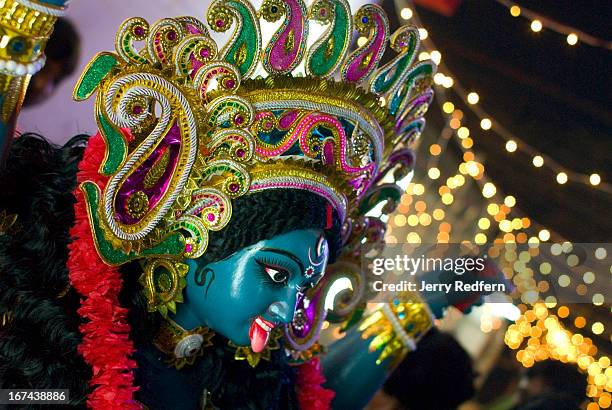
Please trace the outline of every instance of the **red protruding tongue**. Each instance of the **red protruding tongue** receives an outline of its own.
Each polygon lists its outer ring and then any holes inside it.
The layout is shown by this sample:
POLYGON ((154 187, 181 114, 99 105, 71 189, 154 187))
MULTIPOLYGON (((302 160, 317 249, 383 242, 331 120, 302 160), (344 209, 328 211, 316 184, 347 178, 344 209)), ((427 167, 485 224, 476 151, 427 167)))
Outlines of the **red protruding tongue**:
MULTIPOLYGON (((256 322, 258 320, 254 320, 251 325, 249 331, 249 336, 251 344, 251 348, 253 352, 258 353, 263 351, 268 341, 270 332, 266 330, 256 322)), ((274 325, 266 321, 264 322, 270 325, 271 329, 274 325)), ((260 316, 258 319, 263 320, 260 316)))

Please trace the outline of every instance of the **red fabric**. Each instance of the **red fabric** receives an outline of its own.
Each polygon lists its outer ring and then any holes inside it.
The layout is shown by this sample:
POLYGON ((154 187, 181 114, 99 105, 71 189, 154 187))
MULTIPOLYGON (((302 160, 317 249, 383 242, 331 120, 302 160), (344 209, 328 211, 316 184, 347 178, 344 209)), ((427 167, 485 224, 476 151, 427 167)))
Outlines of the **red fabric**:
MULTIPOLYGON (((69 246, 69 254, 68 267, 71 284, 82 296, 81 305, 77 313, 87 321, 79 327, 84 339, 79 347, 79 351, 93 370, 93 376, 89 383, 93 388, 87 399, 87 406, 94 409, 137 409, 141 407, 133 400, 133 394, 138 388, 134 386, 133 370, 137 365, 130 357, 134 350, 133 345, 129 338, 130 327, 127 321, 127 310, 119 305, 118 295, 123 283, 118 267, 111 267, 103 263, 96 251, 90 229, 84 195, 77 186, 75 193, 77 201, 75 208, 75 224, 70 231, 71 237, 76 238, 69 246)), ((77 182, 92 181, 102 189, 108 181, 107 177, 99 175, 98 171, 104 157, 105 147, 103 140, 99 134, 90 139, 77 175, 77 182)))
POLYGON ((461 4, 462 0, 415 0, 415 3, 420 6, 424 7, 448 17, 452 16, 457 10, 461 4))
POLYGON ((318 357, 298 366, 297 381, 297 397, 300 410, 326 410, 331 409, 331 402, 335 395, 334 391, 321 387, 326 380, 321 371, 321 365, 318 357))
POLYGON ((332 227, 333 223, 332 213, 333 211, 332 206, 329 204, 327 204, 326 209, 326 225, 325 229, 329 229, 332 227))

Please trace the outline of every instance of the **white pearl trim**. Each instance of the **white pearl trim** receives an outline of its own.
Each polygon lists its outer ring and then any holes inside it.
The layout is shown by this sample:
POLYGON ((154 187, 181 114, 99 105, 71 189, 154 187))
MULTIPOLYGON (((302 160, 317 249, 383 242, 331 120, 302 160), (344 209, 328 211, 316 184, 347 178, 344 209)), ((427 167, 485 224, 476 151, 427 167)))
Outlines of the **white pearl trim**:
POLYGON ((417 348, 415 340, 411 337, 407 333, 388 304, 383 304, 382 310, 385 315, 391 324, 395 333, 399 338, 404 346, 411 351, 413 351, 417 348))
POLYGON ((16 77, 21 77, 26 75, 34 75, 44 66, 46 58, 43 56, 32 63, 25 64, 16 62, 12 60, 8 60, 0 59, 0 73, 16 77))

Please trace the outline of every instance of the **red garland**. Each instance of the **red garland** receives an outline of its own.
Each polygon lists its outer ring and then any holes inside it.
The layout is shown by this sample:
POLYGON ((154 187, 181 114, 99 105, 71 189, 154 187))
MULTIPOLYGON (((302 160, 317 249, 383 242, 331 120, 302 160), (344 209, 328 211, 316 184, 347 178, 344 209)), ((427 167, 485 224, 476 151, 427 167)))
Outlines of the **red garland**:
MULTIPOLYGON (((90 230, 84 195, 78 187, 74 192, 77 200, 75 207, 75 224, 70 231, 71 237, 76 238, 69 246, 68 268, 71 285, 82 295, 81 304, 78 313, 86 322, 79 327, 84 339, 77 349, 92 369, 93 376, 89 383, 93 388, 87 399, 88 407, 95 409, 137 409, 141 407, 133 400, 133 393, 139 388, 134 386, 133 370, 137 365, 129 356, 135 351, 129 337, 130 326, 127 322, 127 310, 119 305, 118 297, 122 284, 121 275, 117 267, 111 267, 102 262, 97 253, 90 230)), ((90 180, 103 189, 110 178, 100 175, 98 171, 104 157, 105 149, 104 141, 99 134, 90 139, 79 167, 77 178, 78 184, 90 180)))
POLYGON ((298 365, 297 382, 297 397, 300 410, 327 410, 331 409, 331 402, 335 395, 334 391, 321 387, 326 380, 321 371, 320 359, 317 357, 299 366, 298 365))

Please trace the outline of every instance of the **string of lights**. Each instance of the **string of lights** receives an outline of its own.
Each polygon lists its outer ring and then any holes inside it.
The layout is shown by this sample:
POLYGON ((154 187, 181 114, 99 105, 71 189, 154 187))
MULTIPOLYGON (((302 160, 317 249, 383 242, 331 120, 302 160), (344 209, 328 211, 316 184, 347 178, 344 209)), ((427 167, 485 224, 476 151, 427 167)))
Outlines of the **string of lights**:
MULTIPOLYGON (((601 176, 595 172, 587 175, 567 168, 548 155, 541 152, 515 135, 485 111, 480 104, 480 95, 475 91, 467 91, 460 83, 457 78, 442 61, 442 55, 431 39, 425 28, 419 28, 420 37, 430 51, 423 51, 418 55, 419 60, 432 59, 439 67, 439 71, 434 77, 434 82, 442 87, 453 90, 470 110, 478 117, 480 128, 484 131, 491 131, 500 136, 504 143, 504 149, 510 155, 519 151, 530 157, 534 168, 547 168, 555 177, 556 182, 561 185, 571 182, 582 184, 607 193, 612 194, 612 184, 602 180, 601 176)), ((460 138, 464 139, 463 146, 473 144, 473 139, 469 138, 470 130, 466 125, 460 126, 460 118, 452 120, 450 126, 457 131, 460 138)), ((401 19, 409 20, 414 18, 418 26, 423 27, 419 19, 411 7, 403 7, 400 12, 401 19)), ((450 101, 446 101, 442 108, 446 114, 455 112, 455 105, 450 101)))
MULTIPOLYGON (((559 246, 563 243, 564 249, 571 243, 554 231, 539 224, 520 210, 513 195, 502 196, 496 186, 486 175, 484 164, 480 163, 470 149, 474 143, 468 136, 462 134, 461 120, 463 116, 462 111, 457 109, 449 110, 449 102, 441 103, 445 99, 447 90, 439 84, 436 91, 437 100, 443 111, 449 115, 445 127, 441 132, 436 143, 430 146, 430 155, 437 159, 432 163, 435 165, 442 152, 441 141, 448 140, 453 133, 453 129, 460 140, 459 146, 463 153, 463 161, 459 166, 459 174, 471 176, 479 186, 484 198, 488 200, 486 208, 487 215, 478 219, 478 226, 481 231, 475 235, 474 240, 475 244, 485 244, 488 240, 486 233, 492 226, 489 216, 496 222, 499 230, 504 233, 501 239, 504 243, 523 243, 536 244, 549 241, 556 242, 559 246), (525 232, 519 232, 515 235, 513 231, 524 231, 528 228, 535 230, 536 234, 530 237, 525 232), (508 217, 512 211, 514 218, 508 217)), ((458 174, 447 179, 447 184, 440 187, 439 192, 443 203, 450 205, 453 200, 451 190, 464 185, 464 181, 456 181, 462 176, 458 174)), ((428 177, 433 180, 440 178, 440 172, 438 168, 428 163, 428 177)), ((562 274, 558 284, 565 288, 569 283, 569 276, 562 274)), ((530 286, 522 292, 537 295, 538 287, 530 286)), ((602 295, 595 294, 593 298, 593 304, 597 306, 601 305, 602 295)), ((586 295, 586 285, 576 287, 577 293, 581 296, 586 295)), ((524 302, 535 303, 534 300, 524 300, 524 302)), ((511 277, 512 270, 506 275, 511 277)))
MULTIPOLYGON (((594 400, 587 409, 596 410, 610 407, 612 383, 612 370, 607 370, 610 360, 607 355, 596 357, 597 349, 591 338, 566 330, 558 318, 567 319, 570 314, 570 307, 562 305, 557 308, 557 316, 547 311, 558 306, 555 296, 549 296, 544 299, 546 303, 537 302, 539 293, 548 291, 550 281, 558 281, 560 286, 565 287, 569 283, 568 276, 563 274, 536 283, 533 279, 533 271, 526 266, 533 256, 538 255, 538 241, 549 241, 552 235, 548 229, 540 229, 537 235, 528 239, 524 231, 513 235, 507 231, 514 229, 523 231, 529 228, 536 228, 529 218, 505 219, 511 211, 520 214, 513 196, 506 196, 500 199, 501 194, 495 190, 493 184, 493 189, 482 188, 484 197, 489 199, 486 212, 499 222, 500 230, 505 233, 502 238, 495 238, 495 244, 499 240, 506 244, 517 242, 530 242, 529 252, 506 252, 502 260, 506 261, 502 269, 508 279, 512 279, 519 292, 521 317, 506 330, 505 340, 509 347, 518 351, 516 357, 523 366, 530 367, 538 360, 552 359, 575 363, 587 373, 588 385, 587 395, 594 400), (503 229, 504 222, 508 223, 510 229, 503 229), (522 226, 515 226, 518 220, 522 226), (530 310, 526 304, 533 306, 530 310)), ((447 243, 450 239, 451 224, 445 221, 445 212, 435 202, 431 207, 423 197, 427 189, 423 184, 415 183, 408 187, 407 197, 403 198, 399 212, 406 211, 415 198, 414 211, 407 216, 400 213, 396 215, 391 226, 416 225, 428 226, 433 220, 425 210, 430 209, 434 220, 439 221, 438 241, 447 243)), ((481 330, 486 333, 502 327, 500 319, 485 312, 481 318, 481 330)), ((558 242, 553 247, 558 247, 560 252, 571 253, 571 244, 558 235, 553 234, 558 242)), ((471 177, 482 187, 492 184, 481 170, 471 177)), ((595 335, 601 335, 605 329, 603 322, 595 321, 588 329, 595 335)), ((488 217, 478 219, 478 227, 485 232, 493 226, 488 217)), ((578 315, 572 322, 579 329, 585 328, 587 319, 578 315)), ((421 239, 417 232, 411 231, 406 238, 409 243, 419 243, 421 239)), ((447 180, 447 187, 456 188, 467 185, 464 181, 457 184, 448 181, 458 178, 459 174, 447 180)), ((550 263, 542 263, 539 269, 543 275, 551 275, 550 263)), ((585 283, 592 283, 594 279, 592 272, 586 272, 583 279, 585 283)), ((475 242, 482 243, 487 240, 486 236, 479 240, 480 233, 476 235, 475 242)), ((602 305, 603 301, 596 301, 594 296, 593 303, 596 307, 602 305)), ((448 207, 453 203, 451 195, 451 200, 442 200, 448 207)), ((443 131, 438 139, 446 139, 443 131)), ((448 192, 440 192, 443 199, 448 192)), ((586 292, 586 285, 579 285, 577 289, 584 287, 586 292)), ((595 295, 602 299, 603 295, 595 295)), ((464 153, 471 153, 465 149, 464 153)))
POLYGON ((519 5, 514 2, 507 0, 495 0, 500 4, 508 8, 510 14, 514 17, 523 17, 531 21, 530 26, 531 30, 536 33, 541 31, 545 28, 556 32, 566 37, 567 45, 574 46, 581 42, 591 46, 603 48, 608 50, 612 50, 612 41, 604 40, 584 32, 568 25, 564 24, 519 5))
MULTIPOLYGON (((438 162, 452 137, 457 136, 462 155, 457 174, 448 177, 445 185, 441 185, 438 190, 439 198, 427 204, 425 192, 432 188, 431 184, 411 183, 402 199, 396 215, 391 222, 390 228, 423 225, 425 231, 434 222, 438 222, 437 242, 450 242, 451 224, 449 218, 454 198, 459 194, 458 189, 468 185, 466 177, 474 180, 485 199, 484 213, 477 220, 478 231, 472 240, 477 244, 491 242, 498 244, 526 243, 530 244, 528 251, 505 252, 501 268, 505 276, 515 284, 521 313, 518 319, 506 329, 505 342, 511 349, 518 350, 516 359, 526 367, 532 366, 536 361, 550 358, 575 363, 586 372, 589 384, 587 394, 593 401, 588 404, 587 410, 608 409, 612 402, 612 369, 609 356, 597 356, 598 350, 592 340, 579 333, 572 333, 563 326, 561 319, 569 320, 577 329, 584 329, 588 323, 583 316, 570 317, 570 307, 563 305, 557 307, 555 315, 552 309, 558 306, 555 296, 542 297, 554 281, 564 288, 570 283, 568 272, 572 275, 571 265, 558 269, 563 274, 552 275, 550 264, 543 263, 538 267, 528 268, 528 262, 537 255, 540 242, 556 242, 552 245, 567 253, 571 252, 571 244, 560 235, 527 217, 517 206, 515 197, 511 195, 504 196, 486 174, 484 166, 472 151, 474 144, 469 128, 462 125, 463 112, 446 98, 447 89, 452 88, 457 92, 452 75, 437 80, 436 100, 446 115, 446 123, 435 143, 428 147, 431 156, 427 162, 427 176, 432 184, 443 177, 438 162), (546 275, 546 279, 535 282, 534 271, 546 275), (410 213, 411 204, 415 210, 410 213), (496 226, 496 232, 490 232, 496 226)), ((501 320, 485 312, 481 318, 481 330, 486 333, 502 326, 501 320)), ((467 107, 477 106, 479 98, 476 93, 467 93, 461 86, 459 94, 467 107)), ((480 119, 482 129, 500 128, 485 112, 474 112, 480 119)), ((586 294, 586 284, 593 283, 595 275, 589 271, 582 275, 584 283, 576 287, 576 292, 580 295, 586 294)), ((534 150, 530 153, 535 158, 534 167, 544 161, 563 170, 565 168, 534 150)), ((595 335, 601 335, 605 330, 605 324, 595 320, 588 329, 595 335)), ((440 62, 441 56, 431 41, 425 42, 430 48, 429 57, 440 62)), ((410 243, 419 243, 421 238, 414 228, 405 238, 410 243)), ((514 152, 511 141, 517 145, 522 142, 512 136, 506 139, 506 151, 514 152)), ((419 19, 410 8, 403 8, 400 14, 404 17, 419 19)), ((603 305, 603 296, 597 293, 593 298, 593 306, 603 305)), ((429 34, 424 29, 420 37, 425 41, 429 34)), ((564 183, 563 178, 558 176, 558 183, 564 183)), ((573 180, 577 180, 576 175, 569 173, 573 180)), ((391 242, 398 239, 390 235, 391 242)))
MULTIPOLYGON (((478 219, 477 225, 481 232, 477 233, 474 238, 475 244, 485 244, 488 240, 487 233, 494 225, 491 221, 497 222, 498 231, 504 235, 493 239, 494 244, 500 239, 505 243, 528 243, 536 246, 541 242, 555 243, 552 247, 556 254, 566 253, 570 254, 573 245, 559 234, 539 224, 520 210, 513 195, 502 195, 484 171, 484 165, 479 163, 471 151, 461 145, 464 162, 458 166, 461 173, 470 175, 479 186, 483 196, 487 200, 486 213, 478 219), (528 229, 536 233, 530 236, 526 233, 528 229)), ((555 276, 546 281, 534 282, 532 272, 523 277, 520 276, 528 270, 512 264, 518 259, 515 254, 513 258, 506 258, 511 264, 503 271, 508 279, 515 277, 514 283, 521 291, 520 297, 522 302, 531 304, 535 303, 540 292, 546 292, 550 287, 549 282, 554 281, 562 288, 568 287, 570 283, 570 276, 564 273, 555 276), (531 296, 525 299, 525 295, 531 296)), ((583 275, 572 272, 572 276, 582 277, 584 284, 579 284, 576 288, 577 295, 583 297, 587 294, 587 284, 592 284, 595 280, 595 275, 591 272, 596 270, 585 265, 588 269, 583 275)), ((447 185, 440 187, 441 197, 445 195, 447 188, 455 189, 460 186, 464 186, 463 182, 457 183, 457 176, 447 179, 447 185)), ((591 329, 594 335, 600 335, 604 330, 604 326, 599 322, 595 322, 591 329)), ((601 306, 603 302, 603 294, 595 293, 592 298, 593 306, 601 306)), ((430 179, 434 180, 440 177, 437 168, 428 167, 428 174, 430 179)), ((447 131, 452 131, 449 127, 447 121, 447 126, 440 134, 438 141, 446 139, 447 131)), ((539 268, 540 273, 548 276, 551 272, 548 266, 544 265, 539 268)), ((572 265, 559 266, 559 272, 571 271, 572 265)), ((439 158, 441 153, 438 148, 434 148, 432 156, 439 158)), ((581 328, 586 325, 586 320, 582 319, 575 323, 581 328)), ((549 303, 556 302, 556 297, 544 299, 549 303)), ((440 88, 437 95, 445 95, 445 90, 440 88)), ((594 254, 598 260, 606 256, 594 254)), ((528 257, 521 262, 528 262, 531 257, 528 257)))
MULTIPOLYGON (((517 350, 516 359, 526 367, 531 367, 535 362, 550 358, 565 362, 576 363, 588 376, 587 396, 594 400, 586 406, 588 410, 608 409, 612 403, 612 369, 609 357, 604 355, 597 357, 598 350, 591 339, 579 333, 574 333, 566 329, 558 318, 567 318, 570 313, 570 308, 566 306, 560 306, 554 314, 554 304, 537 303, 530 309, 525 310, 515 322, 507 328, 504 341, 511 349, 517 350)), ((597 322, 592 326, 603 329, 603 324, 597 322)))
MULTIPOLYGON (((484 198, 491 200, 489 206, 495 200, 500 204, 504 204, 508 209, 516 205, 516 200, 514 196, 510 195, 502 197, 498 194, 496 185, 486 176, 484 165, 476 160, 475 154, 471 150, 474 145, 474 140, 470 136, 470 129, 461 123, 464 113, 449 101, 442 103, 441 95, 446 95, 446 89, 453 87, 459 87, 465 103, 468 107, 482 109, 478 106, 479 96, 475 92, 467 94, 459 84, 455 84, 451 77, 445 77, 451 79, 450 87, 447 81, 437 81, 436 100, 440 103, 441 109, 445 114, 449 114, 445 127, 441 132, 437 142, 430 147, 431 157, 436 159, 428 163, 428 176, 432 179, 440 178, 440 171, 435 165, 445 147, 446 142, 454 132, 460 140, 459 146, 463 152, 464 161, 459 167, 460 174, 472 176, 480 186, 484 198)), ((538 224, 541 228, 537 236, 538 240, 547 241, 552 238, 560 242, 566 241, 561 235, 538 224)), ((432 40, 425 35, 420 37, 431 51, 428 56, 434 59, 434 62, 440 63, 440 54, 432 40)), ((475 112, 481 120, 481 128, 486 130, 492 128, 493 122, 482 110, 479 115, 475 112)), ((561 169, 565 169, 547 156, 539 156, 534 148, 529 146, 534 154, 534 166, 539 165, 539 158, 547 158, 549 163, 557 166, 561 169)), ((402 17, 414 17, 419 27, 423 26, 418 17, 410 8, 403 8, 401 13, 402 17)), ((511 224, 502 218, 499 228, 507 234, 512 231, 511 224)), ((476 243, 484 243, 488 240, 483 234, 474 239, 476 243)), ((447 195, 447 201, 452 198, 446 190, 446 185, 441 188, 447 195)), ((532 220, 522 212, 522 219, 532 220)), ((558 177, 558 183, 565 183, 562 178, 558 177)), ((519 140, 515 137, 509 141, 519 140)), ((515 220, 514 227, 519 224, 515 220)), ((529 221, 526 227, 532 224, 529 221)))
MULTIPOLYGON (((508 249, 501 260, 500 267, 508 280, 512 279, 518 291, 514 297, 521 302, 533 305, 541 298, 548 303, 557 303, 557 298, 552 295, 544 297, 547 291, 557 284, 562 288, 567 288, 573 280, 569 278, 581 278, 584 283, 576 285, 576 294, 583 299, 587 293, 587 286, 595 282, 595 269, 583 263, 584 273, 575 272, 574 267, 578 258, 573 253, 573 245, 557 234, 543 227, 524 215, 516 205, 516 200, 512 195, 504 196, 498 192, 479 167, 470 176, 475 182, 482 181, 479 187, 487 201, 484 215, 473 217, 466 215, 462 220, 476 220, 480 232, 475 235, 474 240, 475 244, 483 244, 489 241, 508 249), (548 241, 555 242, 550 247, 552 255, 562 256, 563 263, 551 266, 549 262, 538 264, 528 268, 527 263, 539 254, 538 247, 548 241), (528 243, 528 249, 518 252, 513 251, 517 246, 509 247, 513 243, 523 244, 528 243), (534 281, 534 271, 539 271, 540 281, 534 281), (496 232, 488 234, 495 226, 499 227, 496 232), (528 235, 528 227, 532 234, 528 235)), ((464 177, 466 162, 459 164, 460 173, 447 179, 446 184, 439 188, 439 199, 433 199, 425 193, 432 190, 431 185, 441 177, 438 173, 432 177, 430 168, 428 174, 431 183, 420 183, 416 182, 409 185, 406 194, 402 198, 397 213, 389 226, 401 228, 407 225, 413 228, 406 236, 408 243, 420 243, 425 240, 437 222, 439 231, 436 238, 439 243, 457 242, 460 238, 464 238, 466 229, 457 226, 457 220, 451 224, 451 206, 457 198, 460 202, 459 188, 470 185, 464 177), (424 226, 419 236, 418 224, 424 226), (457 233, 451 241, 451 230, 457 233), (411 212, 412 203, 415 210, 411 212)), ((601 293, 591 292, 593 306, 602 306, 604 298, 601 293)), ((592 333, 599 336, 604 330, 604 325, 600 322, 594 322, 591 328, 592 333)), ((498 328, 494 326, 494 319, 481 323, 484 333, 498 328)), ((577 328, 583 328, 586 324, 586 320, 578 316, 574 322, 577 328)), ((598 259, 605 259, 605 249, 597 249, 593 256, 598 259)), ((398 232, 390 236, 390 242, 396 243, 398 232)), ((497 251, 489 255, 498 259, 501 255, 497 251)), ((472 154, 468 150, 464 154, 472 154)))
MULTIPOLYGON (((589 175, 584 174, 571 170, 564 166, 548 155, 539 151, 518 137, 489 115, 478 103, 480 99, 476 92, 467 92, 457 80, 452 89, 464 102, 469 108, 480 120, 480 125, 481 129, 486 131, 493 130, 504 140, 504 148, 510 154, 520 150, 532 159, 532 165, 537 168, 545 166, 550 169, 555 176, 556 182, 561 185, 571 181, 583 184, 610 194, 612 194, 612 185, 606 182, 602 182, 601 177, 598 173, 593 173, 589 175)), ((447 71, 447 66, 443 68, 447 71)))

